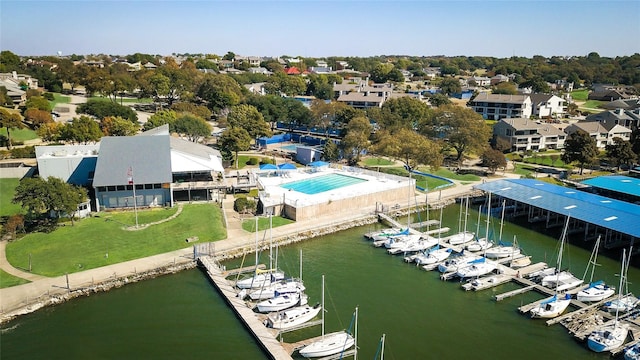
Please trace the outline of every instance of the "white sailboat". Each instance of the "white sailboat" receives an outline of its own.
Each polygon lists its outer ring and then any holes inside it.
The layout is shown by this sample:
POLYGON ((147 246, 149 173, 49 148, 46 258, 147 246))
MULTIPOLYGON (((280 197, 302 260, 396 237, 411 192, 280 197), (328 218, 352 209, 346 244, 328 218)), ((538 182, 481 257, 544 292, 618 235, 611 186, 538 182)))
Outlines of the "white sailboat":
MULTIPOLYGON (((466 245, 465 248, 466 250, 476 252, 485 250, 493 246, 493 242, 490 241, 486 235, 484 238, 476 238, 476 240, 466 245)), ((482 211, 482 206, 480 206, 478 210, 478 214, 477 227, 475 235, 479 237, 480 225, 480 219, 482 211)), ((489 218, 487 218, 487 234, 488 232, 488 228, 489 218)))
POLYGON ((340 331, 324 335, 324 316, 323 314, 322 331, 321 339, 306 346, 299 350, 300 355, 307 358, 312 358, 328 356, 338 354, 344 352, 356 344, 357 334, 357 322, 358 308, 356 307, 354 315, 355 321, 355 336, 352 336, 348 331, 340 331))
POLYGON ((435 264, 443 261, 447 259, 451 254, 453 250, 449 248, 442 248, 438 245, 430 250, 424 252, 417 255, 414 260, 418 266, 425 265, 435 264))
MULTIPOLYGON (((616 311, 615 322, 611 325, 604 325, 592 332, 588 337, 587 342, 589 349, 595 352, 602 352, 614 350, 623 345, 626 340, 629 330, 628 325, 619 322, 619 311, 616 311)), ((622 296, 622 289, 626 271, 626 256, 625 251, 623 248, 622 263, 618 296, 619 300, 622 296)))
POLYGON ((273 283, 283 280, 285 276, 284 272, 277 270, 277 265, 274 269, 271 265, 272 258, 270 253, 270 268, 265 270, 260 270, 257 268, 258 264, 258 218, 256 215, 255 222, 256 229, 255 234, 255 247, 256 251, 255 256, 255 262, 256 270, 253 276, 236 282, 236 286, 240 289, 257 289, 266 287, 273 283))
POLYGON ((302 292, 296 292, 294 293, 278 294, 274 297, 270 299, 264 300, 256 304, 256 307, 259 312, 264 313, 279 311, 293 307, 297 305, 306 305, 308 300, 307 295, 302 292))
MULTIPOLYGON (((555 285, 555 294, 551 297, 544 300, 537 306, 530 310, 531 316, 533 318, 552 318, 558 316, 564 312, 570 304, 571 298, 570 294, 561 295, 559 292, 560 281, 556 278, 555 285)), ((569 217, 568 216, 562 233, 557 264, 557 269, 561 268, 564 245, 569 221, 569 217)), ((549 275, 553 277, 557 275, 549 275)))
POLYGON ((624 359, 627 360, 640 360, 640 343, 636 343, 636 344, 625 349, 624 354, 624 359))
POLYGON ((464 222, 464 229, 461 228, 462 220, 462 207, 461 205, 458 226, 458 233, 453 235, 449 239, 449 243, 452 245, 459 245, 467 243, 474 239, 475 234, 467 231, 468 206, 468 196, 466 199, 466 206, 464 222))
POLYGON ((553 274, 542 277, 541 285, 550 288, 555 288, 556 291, 563 291, 574 288, 582 284, 583 280, 578 278, 570 272, 561 270, 561 264, 563 255, 563 251, 566 240, 570 218, 568 215, 563 229, 561 243, 557 261, 556 272, 553 274))
POLYGON ((292 278, 274 282, 272 282, 268 285, 262 288, 251 291, 248 295, 251 300, 261 300, 273 298, 278 294, 294 293, 299 292, 303 292, 305 289, 302 279, 302 250, 300 250, 300 270, 299 279, 292 278))
POLYGON ((455 275, 463 279, 468 278, 472 278, 482 276, 490 273, 496 269, 496 264, 492 261, 482 257, 482 258, 472 261, 470 265, 460 268, 455 275))
POLYGON ((403 229, 399 228, 388 228, 386 229, 378 230, 365 234, 364 237, 373 241, 382 241, 392 236, 405 235, 409 233, 409 229, 407 228, 403 229))
POLYGON ((514 242, 509 244, 502 241, 502 233, 504 221, 504 217, 506 206, 506 201, 503 201, 502 208, 501 222, 500 227, 500 231, 498 239, 498 246, 494 246, 489 249, 485 251, 485 256, 489 258, 494 259, 514 258, 520 255, 521 251, 517 244, 515 234, 514 237, 514 242))
POLYGON ((620 289, 625 295, 619 297, 611 301, 605 302, 604 309, 611 313, 620 312, 628 312, 636 308, 640 304, 640 300, 628 291, 627 273, 631 255, 631 249, 629 252, 629 257, 627 260, 627 266, 623 274, 621 274, 625 279, 624 285, 624 289, 620 289))
POLYGON ((583 276, 583 280, 585 278, 591 266, 591 274, 588 287, 578 292, 576 296, 578 301, 587 302, 593 302, 600 301, 615 294, 615 289, 609 286, 602 281, 593 282, 593 278, 595 267, 598 266, 597 261, 597 256, 601 237, 598 236, 587 267, 583 276))
POLYGON ((266 326, 271 328, 283 330, 284 329, 289 329, 307 322, 316 317, 324 306, 324 275, 322 278, 322 305, 318 304, 312 307, 313 306, 306 305, 295 307, 281 311, 268 314, 265 323, 266 326))
POLYGON ((471 253, 467 253, 463 252, 456 256, 452 256, 446 260, 442 263, 438 265, 438 271, 442 273, 446 273, 456 271, 460 268, 468 266, 472 262, 482 257, 471 253))

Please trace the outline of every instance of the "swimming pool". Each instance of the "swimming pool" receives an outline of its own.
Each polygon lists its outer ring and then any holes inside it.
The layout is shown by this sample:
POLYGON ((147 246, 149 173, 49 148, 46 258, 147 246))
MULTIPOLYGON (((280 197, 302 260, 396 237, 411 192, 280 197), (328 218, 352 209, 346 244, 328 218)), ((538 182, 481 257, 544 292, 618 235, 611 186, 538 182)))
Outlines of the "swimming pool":
POLYGON ((297 146, 299 145, 293 144, 289 145, 285 145, 280 147, 282 148, 280 149, 288 151, 295 152, 297 151, 297 146))
POLYGON ((281 185, 282 188, 288 189, 310 195, 316 194, 327 191, 368 181, 368 180, 345 175, 332 173, 330 174, 320 176, 309 179, 301 180, 281 185))

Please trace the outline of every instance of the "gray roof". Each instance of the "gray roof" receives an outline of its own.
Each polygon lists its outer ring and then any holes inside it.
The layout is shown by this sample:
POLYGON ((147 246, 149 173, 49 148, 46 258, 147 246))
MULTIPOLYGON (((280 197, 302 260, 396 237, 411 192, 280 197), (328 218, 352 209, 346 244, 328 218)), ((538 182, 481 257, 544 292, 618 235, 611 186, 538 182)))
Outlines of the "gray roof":
POLYGON ((559 129, 552 124, 548 124, 543 122, 538 122, 534 120, 526 118, 506 118, 500 120, 498 124, 502 123, 506 124, 515 130, 535 130, 541 135, 565 135, 564 131, 559 129))
POLYGON ((178 151, 203 158, 208 160, 210 156, 221 157, 221 155, 219 151, 208 146, 200 144, 174 137, 170 137, 170 149, 178 151))
POLYGON ((529 96, 527 95, 519 95, 497 94, 490 94, 485 92, 481 92, 472 102, 478 102, 501 103, 506 103, 523 104, 529 96))
POLYGON ((599 133, 607 133, 610 131, 604 127, 600 122, 596 121, 583 121, 579 122, 569 125, 566 129, 567 134, 576 131, 572 129, 579 129, 584 131, 590 134, 599 133))
POLYGON ((530 94, 529 96, 534 104, 536 104, 549 101, 554 95, 549 94, 537 93, 533 93, 535 94, 530 94))
POLYGON ((134 184, 168 183, 172 182, 170 141, 168 136, 124 136, 122 137, 102 137, 100 144, 100 151, 94 176, 93 186, 127 185, 129 169, 132 168, 134 184))

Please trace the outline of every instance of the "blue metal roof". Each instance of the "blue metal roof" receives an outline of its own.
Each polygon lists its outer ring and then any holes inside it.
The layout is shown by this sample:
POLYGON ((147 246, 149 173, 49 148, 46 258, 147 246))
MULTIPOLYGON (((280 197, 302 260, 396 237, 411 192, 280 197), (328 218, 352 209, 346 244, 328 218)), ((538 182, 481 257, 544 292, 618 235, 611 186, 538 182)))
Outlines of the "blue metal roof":
POLYGON ((509 179, 489 182, 474 186, 474 188, 485 191, 560 214, 571 217, 625 234, 640 238, 640 206, 569 188, 555 185, 533 179, 509 179))
POLYGON ((582 182, 583 184, 595 187, 640 197, 640 179, 625 176, 615 175, 603 176, 587 180, 582 182))

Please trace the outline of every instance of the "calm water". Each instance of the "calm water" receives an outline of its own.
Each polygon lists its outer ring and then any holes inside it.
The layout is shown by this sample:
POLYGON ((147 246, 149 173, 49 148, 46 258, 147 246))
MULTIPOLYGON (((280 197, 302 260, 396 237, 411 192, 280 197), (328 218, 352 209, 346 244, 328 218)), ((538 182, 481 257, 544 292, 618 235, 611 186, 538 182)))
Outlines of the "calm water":
MULTIPOLYGON (((464 292, 458 282, 442 282, 436 272, 426 272, 403 262, 401 257, 387 255, 384 250, 373 248, 361 235, 375 227, 366 226, 279 249, 279 266, 290 274, 297 275, 299 270, 299 249, 303 250, 304 264, 303 275, 311 303, 320 302, 321 275, 326 274, 326 332, 349 328, 354 307, 359 306, 359 359, 373 359, 381 334, 387 333, 385 359, 604 359, 608 356, 591 353, 584 344, 577 342, 559 325, 547 327, 543 321, 532 320, 517 312, 517 307, 541 298, 539 294, 532 292, 500 302, 492 300, 493 295, 517 288, 510 284, 481 292, 464 292)), ((23 317, 5 326, 0 340, 2 359, 39 358, 55 359, 114 358, 191 358, 202 355, 217 359, 265 359, 253 339, 231 312, 199 269, 127 286, 110 292, 76 300, 23 317)), ((558 233, 548 237, 512 224, 506 224, 503 237, 510 240, 516 232, 520 245, 534 260, 554 263, 558 233)), ((578 277, 582 275, 591 250, 578 241, 569 248, 565 263, 578 277)), ((616 253, 599 258, 598 277, 617 287, 619 267, 616 253)), ((285 335, 285 341, 294 341, 320 334, 318 326, 285 335)), ((452 206, 445 210, 445 224, 457 231, 458 207, 452 206)), ((632 291, 636 292, 640 271, 635 266, 629 270, 632 291)), ((469 230, 475 231, 475 212, 470 217, 469 230)), ((254 263, 252 254, 245 259, 245 264, 254 263)), ((226 264, 237 267, 241 259, 226 264)), ((264 254, 261 262, 268 261, 264 254)))

